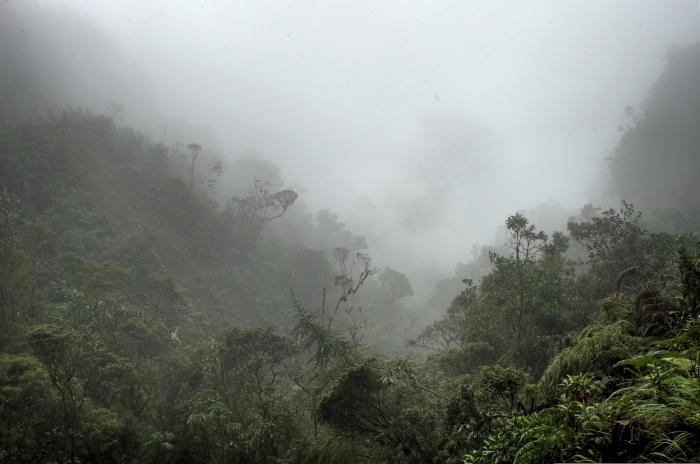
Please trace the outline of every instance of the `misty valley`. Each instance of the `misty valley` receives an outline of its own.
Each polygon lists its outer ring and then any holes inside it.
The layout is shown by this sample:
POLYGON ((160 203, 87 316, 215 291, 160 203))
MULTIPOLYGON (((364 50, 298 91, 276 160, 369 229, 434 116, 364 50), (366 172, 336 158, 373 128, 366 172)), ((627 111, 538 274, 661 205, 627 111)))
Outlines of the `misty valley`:
MULTIPOLYGON (((470 257, 453 248, 458 264, 446 274, 428 258, 432 249, 471 239, 461 230, 429 232, 431 206, 415 205, 400 223, 368 196, 358 203, 362 220, 345 220, 342 207, 315 209, 311 193, 274 160, 253 148, 226 155, 205 129, 186 122, 149 121, 151 132, 131 115, 129 105, 113 101, 99 109, 84 107, 44 73, 26 65, 42 51, 13 43, 28 28, 17 17, 42 10, 39 3, 4 2, 0 12, 0 463, 409 463, 478 464, 580 462, 699 462, 700 454, 700 43, 666 48, 662 72, 638 105, 619 108, 624 115, 592 200, 570 210, 553 200, 531 209, 515 208, 487 233, 493 239, 473 246, 470 257)), ((447 166, 420 165, 419 170, 435 174, 435 203, 451 201, 440 180, 447 166)), ((346 179, 329 177, 321 162, 302 166, 303 170, 342 188, 346 179)), ((491 209, 489 201, 475 196, 473 200, 491 209)))

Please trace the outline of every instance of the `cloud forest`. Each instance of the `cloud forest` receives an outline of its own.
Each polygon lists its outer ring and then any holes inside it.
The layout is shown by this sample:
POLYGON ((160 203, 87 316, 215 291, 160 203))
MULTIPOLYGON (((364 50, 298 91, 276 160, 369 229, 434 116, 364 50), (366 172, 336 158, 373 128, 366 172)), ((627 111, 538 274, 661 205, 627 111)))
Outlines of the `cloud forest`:
MULTIPOLYGON (((479 223, 481 217, 456 194, 464 182, 486 217, 504 207, 481 187, 496 183, 509 197, 529 199, 500 167, 500 141, 483 120, 431 115, 416 146, 434 154, 423 158, 411 152, 387 169, 382 199, 372 197, 375 173, 366 153, 355 158, 282 161, 253 146, 228 151, 218 125, 273 138, 277 132, 234 119, 216 120, 210 128, 188 120, 187 115, 138 109, 158 105, 148 68, 134 87, 125 76, 131 60, 100 23, 69 8, 46 3, 4 1, 0 6, 0 425, 0 463, 256 463, 339 464, 343 463, 474 464, 584 462, 700 462, 700 139, 700 42, 663 45, 658 74, 638 101, 618 107, 603 130, 616 135, 600 165, 590 157, 590 196, 575 207, 553 198, 514 207, 475 239, 458 222, 479 223), (367 194, 350 200, 349 182, 366 187, 367 194), (340 176, 325 169, 328 165, 349 166, 340 176), (124 89, 121 100, 111 98, 107 89, 124 89)), ((448 90, 429 93, 430 104, 449 104, 448 90)), ((546 174, 557 166, 542 159, 524 160, 546 174)), ((355 145, 325 136, 341 151, 355 145)), ((288 118, 290 132, 304 121, 288 118)), ((576 167, 565 173, 575 185, 576 167)))

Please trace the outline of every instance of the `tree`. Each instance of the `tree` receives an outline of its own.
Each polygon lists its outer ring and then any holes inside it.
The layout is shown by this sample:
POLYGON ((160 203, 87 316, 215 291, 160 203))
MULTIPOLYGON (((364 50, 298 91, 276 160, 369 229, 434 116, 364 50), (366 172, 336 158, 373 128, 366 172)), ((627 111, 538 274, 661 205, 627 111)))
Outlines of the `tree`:
POLYGON ((187 145, 187 160, 186 158, 187 166, 187 170, 189 177, 189 190, 192 191, 194 184, 194 179, 197 165, 202 157, 202 150, 201 146, 195 143, 190 143, 192 144, 187 145))
POLYGON ((641 213, 635 211, 633 205, 623 201, 619 212, 612 208, 604 212, 599 216, 594 215, 594 209, 589 205, 583 209, 581 215, 588 218, 581 222, 576 222, 573 218, 569 220, 567 227, 573 239, 581 243, 589 253, 589 259, 593 262, 606 259, 607 255, 624 247, 628 253, 639 241, 646 231, 641 228, 640 223, 641 213))
POLYGON ((211 200, 214 201, 214 197, 213 190, 217 182, 217 178, 222 174, 223 170, 223 165, 221 161, 217 160, 207 166, 209 170, 208 174, 206 176, 207 187, 209 188, 210 192, 211 200))
MULTIPOLYGON (((324 291, 324 298, 321 309, 321 319, 326 319, 328 328, 330 329, 335 319, 342 304, 347 304, 350 297, 356 293, 369 277, 379 272, 377 268, 372 267, 372 259, 368 254, 357 252, 349 264, 348 261, 350 253, 348 249, 344 247, 338 247, 333 250, 333 256, 336 260, 340 269, 340 274, 335 277, 334 283, 336 288, 340 290, 340 295, 332 312, 326 313, 325 290, 324 291), (356 264, 359 268, 359 272, 355 278, 354 272, 356 264)), ((361 339, 363 334, 361 332, 366 322, 357 320, 357 315, 361 309, 349 305, 344 308, 348 319, 345 326, 353 340, 361 339)))
POLYGON ((506 219, 507 239, 508 245, 513 251, 516 260, 529 260, 534 259, 543 252, 547 241, 547 236, 543 231, 536 232, 534 224, 529 225, 529 222, 522 214, 518 213, 506 219))
POLYGON ((45 290, 50 284, 52 278, 56 275, 58 264, 58 256, 59 239, 57 234, 44 223, 27 223, 21 235, 22 246, 29 257, 32 266, 33 284, 30 289, 30 303, 24 316, 29 319, 38 320, 42 315, 42 304, 45 300, 44 295, 45 290))
POLYGON ((674 236, 664 233, 650 233, 641 226, 641 213, 635 211, 634 206, 624 201, 620 210, 610 209, 581 222, 570 219, 567 227, 573 239, 582 244, 589 253, 589 263, 592 267, 588 274, 596 280, 596 298, 599 299, 614 291, 624 291, 633 295, 644 286, 663 286, 668 282, 669 276, 673 271, 673 257, 678 246, 682 244, 692 245, 695 239, 688 235, 674 236))
POLYGON ((52 429, 59 425, 56 413, 56 399, 52 391, 48 373, 42 364, 36 359, 27 355, 15 355, 0 352, 0 406, 2 410, 2 420, 0 420, 0 447, 3 451, 2 458, 8 462, 29 462, 29 460, 40 461, 42 453, 56 452, 50 439, 52 429))
POLYGON ((401 307, 405 299, 413 295, 413 289, 407 277, 403 274, 388 267, 386 267, 378 276, 379 285, 384 295, 384 302, 388 310, 397 310, 401 307))
POLYGON ((429 419, 407 412, 410 408, 407 395, 409 388, 391 387, 388 377, 383 376, 376 360, 370 359, 360 364, 350 367, 341 374, 321 400, 317 409, 320 420, 345 433, 363 436, 391 449, 399 450, 402 455, 394 457, 395 461, 401 459, 411 463, 434 463, 435 443, 432 439, 431 427, 435 425, 429 419))
POLYGON ((116 310, 115 297, 118 291, 122 288, 129 277, 129 273, 124 269, 108 262, 101 263, 81 257, 75 253, 69 252, 63 254, 63 261, 67 276, 68 287, 64 292, 64 300, 59 307, 59 316, 63 317, 76 328, 82 325, 88 325, 94 327, 108 320, 114 330, 119 320, 119 315, 110 312, 116 310))
POLYGON ((258 327, 242 328, 232 326, 216 339, 213 363, 205 360, 202 372, 208 375, 214 390, 194 392, 187 420, 206 449, 211 450, 210 458, 215 462, 275 462, 297 434, 294 423, 290 423, 295 408, 284 399, 290 395, 293 385, 287 373, 293 366, 297 351, 292 339, 278 334, 275 327, 262 328, 258 327))
POLYGON ((471 370, 482 361, 486 361, 487 352, 494 350, 494 344, 490 340, 492 330, 490 315, 485 312, 478 286, 469 279, 464 279, 463 283, 467 287, 455 297, 447 309, 447 313, 443 319, 435 322, 427 327, 414 339, 409 341, 409 345, 439 352, 439 356, 431 359, 442 366, 446 372, 461 374, 471 370))
MULTIPOLYGON (((284 363, 297 353, 292 339, 277 334, 275 327, 262 328, 258 327, 242 328, 234 326, 225 331, 219 338, 217 358, 219 379, 223 397, 230 401, 234 399, 239 413, 242 417, 244 411, 249 410, 259 414, 266 420, 275 419, 279 400, 288 393, 289 385, 284 388, 281 384, 285 370, 284 363)), ((234 406, 233 401, 229 405, 234 406)))
POLYGON ((95 381, 94 377, 99 366, 89 358, 94 354, 89 345, 84 342, 77 333, 54 324, 47 324, 32 328, 27 335, 32 348, 45 367, 52 384, 59 396, 62 419, 61 435, 68 455, 69 462, 75 463, 80 452, 80 418, 89 401, 87 393, 91 383, 95 381))
POLYGON ((368 278, 378 272, 371 264, 371 259, 368 255, 358 252, 351 261, 349 250, 341 247, 335 249, 333 253, 341 272, 335 279, 335 286, 340 292, 335 303, 327 306, 325 287, 323 291, 323 298, 320 308, 310 311, 292 292, 292 304, 293 316, 296 321, 292 333, 302 353, 308 357, 308 362, 311 367, 310 371, 294 373, 293 379, 311 405, 314 435, 318 434, 318 417, 315 413, 322 394, 344 369, 362 362, 366 356, 367 350, 360 341, 365 323, 356 319, 357 310, 348 303, 349 297, 356 294, 368 278), (338 318, 345 312, 345 318, 338 318), (354 269, 357 264, 360 272, 354 269))
POLYGON ((250 192, 248 197, 242 198, 235 197, 231 199, 227 208, 223 215, 224 221, 228 229, 232 229, 237 238, 247 245, 255 243, 267 224, 274 220, 279 218, 294 204, 298 197, 296 192, 287 189, 271 194, 271 185, 267 182, 255 181, 254 183, 254 191, 250 192))
POLYGON ((31 257, 23 250, 21 238, 21 226, 24 221, 25 207, 19 194, 13 193, 5 186, 0 193, 0 349, 9 343, 15 335, 16 325, 23 313, 27 314, 31 306, 32 300, 32 292, 35 282, 31 257))
POLYGON ((284 249, 281 258, 280 266, 275 274, 274 284, 280 288, 292 288, 296 296, 302 301, 320 303, 322 295, 318 294, 320 289, 331 286, 333 281, 333 266, 322 251, 307 249, 301 246, 295 246, 284 249))
POLYGON ((548 350, 553 338, 567 331, 571 325, 571 296, 574 280, 574 267, 562 255, 566 250, 568 242, 563 234, 555 233, 551 242, 543 232, 539 232, 520 213, 506 219, 507 244, 512 252, 508 257, 492 251, 488 254, 492 268, 478 286, 468 279, 463 280, 467 287, 453 300, 444 319, 435 323, 422 332, 412 344, 440 351, 430 358, 446 371, 456 375, 472 371, 481 363, 513 364, 525 367, 536 375, 546 366, 548 350))

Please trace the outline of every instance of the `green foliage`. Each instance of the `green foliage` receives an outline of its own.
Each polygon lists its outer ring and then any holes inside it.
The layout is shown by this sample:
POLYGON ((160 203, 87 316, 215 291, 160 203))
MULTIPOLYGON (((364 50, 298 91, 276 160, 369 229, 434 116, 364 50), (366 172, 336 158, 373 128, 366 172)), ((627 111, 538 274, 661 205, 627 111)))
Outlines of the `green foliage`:
POLYGON ((88 296, 91 300, 98 301, 110 293, 115 291, 123 285, 129 276, 128 271, 108 263, 100 263, 81 257, 74 253, 64 253, 63 260, 77 288, 88 296))
POLYGON ((321 424, 313 432, 296 443, 291 451, 288 461, 303 464, 337 464, 375 462, 394 462, 401 463, 406 462, 402 450, 391 446, 382 446, 373 440, 369 440, 363 436, 353 437, 346 434, 340 434, 337 430, 321 424))
POLYGON ((319 419, 341 430, 352 433, 365 433, 376 434, 389 425, 389 418, 390 412, 385 410, 384 401, 381 394, 384 387, 379 374, 370 361, 349 369, 339 376, 330 390, 321 400, 318 409, 319 419))
POLYGON ((700 310, 700 254, 691 257, 688 251, 684 246, 679 249, 678 266, 681 276, 681 283, 676 287, 675 302, 676 306, 680 311, 679 316, 683 319, 691 318, 697 316, 700 310))
POLYGON ((344 337, 345 331, 340 329, 331 329, 327 323, 322 318, 322 311, 311 311, 306 308, 293 295, 293 310, 297 322, 293 330, 293 334, 300 342, 301 350, 312 352, 310 361, 321 370, 333 369, 338 366, 351 365, 358 359, 360 346, 357 342, 344 337))
POLYGON ((519 213, 509 217, 506 221, 506 228, 508 232, 508 245, 513 250, 513 254, 516 260, 533 260, 546 249, 547 236, 543 231, 536 232, 535 225, 529 223, 529 221, 519 213))
POLYGON ((345 248, 351 253, 356 253, 367 248, 366 238, 362 236, 355 236, 349 231, 345 229, 345 223, 338 220, 338 215, 329 211, 328 208, 317 212, 314 217, 315 225, 315 235, 314 240, 320 250, 327 251, 331 251, 337 248, 345 248))
POLYGON ((585 373, 590 373, 601 378, 614 376, 616 363, 632 354, 640 345, 640 340, 632 335, 635 326, 630 322, 623 319, 598 329, 583 332, 575 345, 565 349, 553 359, 539 381, 538 387, 545 396, 551 396, 555 388, 569 376, 585 373))
POLYGON ((52 446, 47 438, 52 428, 59 425, 55 411, 57 399, 52 391, 48 373, 39 361, 32 357, 25 355, 0 354, 0 408, 2 419, 0 423, 0 450, 4 451, 3 458, 5 462, 24 462, 29 459, 40 459, 43 446, 52 446))
POLYGON ((570 220, 567 226, 573 238, 584 246, 589 252, 589 262, 592 266, 588 273, 595 277, 597 298, 602 298, 611 292, 624 292, 629 295, 634 295, 645 289, 662 289, 674 276, 675 269, 674 256, 677 248, 691 240, 691 236, 675 236, 663 233, 651 233, 641 227, 641 213, 637 212, 631 204, 624 202, 619 212, 613 209, 604 212, 599 216, 593 216, 581 222, 570 220))
POLYGON ((319 250, 312 250, 297 246, 285 249, 282 271, 278 275, 279 283, 280 287, 292 287, 296 296, 301 301, 313 301, 319 296, 319 289, 330 286, 333 273, 332 265, 325 256, 323 252, 319 250))
POLYGON ((485 342, 471 342, 466 343, 459 347, 454 347, 440 350, 428 354, 428 363, 437 365, 442 373, 449 376, 459 376, 473 372, 481 366, 493 364, 498 360, 494 348, 485 342))
POLYGON ((31 308, 31 291, 35 283, 31 265, 31 257, 21 249, 17 240, 13 238, 0 241, 0 348, 5 346, 16 338, 19 323, 23 313, 31 308))
POLYGON ((400 309, 404 300, 408 297, 413 296, 413 289, 407 277, 403 274, 397 271, 387 267, 378 276, 378 281, 381 289, 384 295, 385 304, 387 309, 392 310, 400 309))
POLYGON ((399 462, 409 462, 413 463, 434 462, 436 451, 436 418, 432 409, 413 392, 420 391, 430 395, 434 398, 446 399, 420 383, 415 372, 403 360, 391 365, 386 375, 381 375, 379 362, 373 358, 362 363, 348 368, 338 375, 332 386, 323 396, 319 404, 318 413, 321 420, 335 428, 351 436, 363 436, 385 447, 393 448, 401 453, 393 459, 399 462))
POLYGON ((122 450, 121 447, 124 436, 124 424, 120 415, 116 412, 109 409, 95 406, 89 401, 80 417, 80 425, 81 431, 80 438, 82 442, 80 446, 85 454, 85 460, 89 460, 103 462, 120 462, 119 454, 122 450))
POLYGON ((569 395, 571 393, 577 394, 588 389, 591 377, 569 377, 565 385, 567 391, 556 408, 547 409, 527 415, 522 412, 514 412, 494 420, 489 435, 480 447, 467 454, 464 463, 506 463, 593 462, 600 462, 603 456, 603 451, 610 443, 604 418, 595 406, 589 406, 569 395))
MULTIPOLYGON (((468 341, 473 344, 473 339, 479 338, 483 340, 485 333, 483 313, 479 297, 478 288, 470 279, 465 279, 466 288, 455 297, 447 309, 447 314, 445 318, 426 327, 415 339, 409 340, 409 346, 417 346, 431 350, 450 350, 453 346, 461 347, 468 341)), ((491 346, 487 341, 481 343, 491 346)))
POLYGON ((698 387, 697 381, 673 374, 667 367, 653 363, 643 368, 637 381, 629 387, 618 390, 606 403, 612 422, 610 429, 616 444, 614 448, 616 454, 637 462, 654 461, 666 453, 671 453, 673 462, 687 462, 683 456, 697 448, 698 387), (682 432, 693 432, 694 438, 690 444, 684 436, 682 432))
POLYGON ((678 431, 665 434, 661 437, 656 439, 645 451, 643 456, 645 458, 639 462, 685 462, 689 463, 696 462, 700 459, 700 455, 698 452, 698 444, 697 435, 693 433, 685 431, 678 431))
POLYGON ((295 354, 294 345, 292 340, 276 334, 276 327, 269 327, 265 329, 258 327, 243 329, 236 327, 232 327, 225 332, 221 338, 219 354, 227 367, 238 367, 252 364, 256 367, 262 367, 267 370, 266 364, 279 364, 285 359, 295 354))
POLYGON ((266 329, 255 327, 244 329, 232 326, 221 335, 218 342, 217 364, 219 391, 224 401, 230 404, 239 402, 235 409, 242 415, 247 411, 253 411, 261 416, 263 420, 269 420, 280 412, 278 401, 289 392, 291 385, 283 383, 285 369, 292 366, 284 363, 298 352, 292 339, 276 334, 276 327, 270 327, 266 329))
POLYGON ((524 366, 537 375, 544 369, 550 347, 546 338, 566 332, 570 327, 569 300, 574 282, 571 266, 560 256, 548 255, 536 261, 504 257, 493 255, 494 271, 483 278, 480 290, 482 310, 485 314, 481 316, 481 332, 486 340, 508 361, 524 366))
POLYGON ((586 373, 585 374, 567 375, 561 385, 563 388, 563 397, 571 400, 572 402, 583 403, 590 397, 592 390, 595 385, 593 375, 586 373))
POLYGON ((481 372, 480 379, 482 387, 488 394, 502 402, 506 410, 511 410, 516 406, 518 397, 526 383, 526 374, 521 370, 511 367, 503 367, 498 365, 482 367, 481 372))
POLYGON ((464 464, 480 464, 491 463, 495 464, 516 463, 520 464, 531 463, 565 462, 566 448, 574 438, 570 427, 559 424, 558 418, 550 412, 543 412, 530 416, 526 416, 520 413, 514 413, 508 416, 496 419, 493 424, 490 435, 484 442, 483 447, 466 455, 464 464))
POLYGON ((605 255, 613 252, 623 246, 628 250, 635 246, 645 232, 639 225, 640 213, 636 212, 631 204, 624 202, 619 212, 611 208, 600 215, 590 217, 588 221, 579 223, 570 220, 567 227, 573 239, 582 243, 589 253, 589 257, 592 262, 604 259, 605 255))

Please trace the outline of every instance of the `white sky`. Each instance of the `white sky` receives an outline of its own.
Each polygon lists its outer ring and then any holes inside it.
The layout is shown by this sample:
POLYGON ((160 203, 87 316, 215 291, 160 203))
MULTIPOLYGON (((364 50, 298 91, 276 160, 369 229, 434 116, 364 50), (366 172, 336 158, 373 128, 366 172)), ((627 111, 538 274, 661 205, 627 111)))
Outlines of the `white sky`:
POLYGON ((472 244, 487 244, 508 215, 555 198, 565 207, 578 209, 588 202, 602 162, 617 143, 625 105, 638 105, 663 68, 661 56, 668 44, 685 45, 700 40, 700 6, 697 0, 491 1, 379 1, 375 0, 297 1, 46 0, 50 3, 67 4, 95 20, 155 85, 160 114, 181 115, 196 125, 209 126, 221 141, 225 152, 237 155, 252 147, 280 166, 285 180, 307 188, 305 199, 314 211, 325 207, 339 213, 352 232, 386 237, 379 252, 391 268, 433 260, 449 268, 468 258, 472 244))

